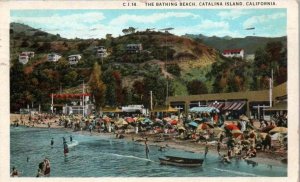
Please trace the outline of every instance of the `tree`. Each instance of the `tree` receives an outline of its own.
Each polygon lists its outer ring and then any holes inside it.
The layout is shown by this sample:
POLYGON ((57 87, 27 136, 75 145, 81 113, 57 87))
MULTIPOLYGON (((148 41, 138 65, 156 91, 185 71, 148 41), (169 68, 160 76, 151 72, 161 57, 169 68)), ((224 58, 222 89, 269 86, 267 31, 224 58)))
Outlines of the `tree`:
POLYGON ((128 30, 129 33, 135 33, 135 30, 137 30, 133 27, 129 27, 128 30))
POLYGON ((205 84, 199 80, 193 80, 189 82, 188 81, 187 87, 189 94, 194 95, 200 94, 204 94, 208 93, 208 90, 205 84))
POLYGON ((101 68, 97 62, 96 62, 93 67, 92 73, 91 73, 89 81, 89 85, 91 90, 91 93, 95 100, 95 103, 96 111, 99 111, 100 107, 104 104, 104 96, 106 89, 106 85, 103 83, 102 78, 101 68))
POLYGON ((129 33, 129 29, 123 29, 122 31, 125 35, 129 33))

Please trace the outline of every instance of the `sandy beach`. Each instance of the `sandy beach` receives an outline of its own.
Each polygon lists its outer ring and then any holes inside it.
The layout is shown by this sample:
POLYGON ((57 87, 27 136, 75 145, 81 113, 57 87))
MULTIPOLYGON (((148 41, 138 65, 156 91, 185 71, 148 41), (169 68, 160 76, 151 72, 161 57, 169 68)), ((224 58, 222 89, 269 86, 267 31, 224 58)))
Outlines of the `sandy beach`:
MULTIPOLYGON (((148 145, 153 146, 160 146, 164 147, 177 149, 186 151, 200 154, 202 156, 204 153, 204 143, 192 141, 193 140, 184 140, 176 139, 175 137, 171 137, 166 140, 162 141, 157 141, 156 135, 152 134, 146 134, 141 137, 141 134, 129 133, 131 134, 121 134, 125 137, 122 139, 129 141, 134 141, 144 145, 144 140, 146 136, 148 140, 148 145)), ((249 160, 252 162, 264 164, 274 166, 287 166, 287 164, 282 162, 282 160, 287 158, 287 151, 281 152, 265 151, 267 152, 258 151, 256 157, 249 160)), ((57 121, 58 121, 58 118, 49 119, 43 123, 39 124, 34 124, 34 127, 43 128, 47 128, 50 122, 50 128, 64 130, 72 132, 73 130, 70 128, 64 128, 63 126, 59 126, 57 121)), ((78 133, 79 134, 99 136, 104 136, 112 138, 116 138, 116 135, 113 133, 107 133, 92 131, 92 133, 86 130, 74 132, 74 134, 78 133)), ((209 147, 209 153, 211 154, 218 155, 216 145, 212 143, 209 147)), ((10 122, 12 123, 16 120, 22 117, 18 114, 10 114, 10 122)), ((24 125, 31 127, 33 127, 29 125, 28 116, 23 117, 24 125)), ((224 144, 221 148, 221 154, 226 154, 227 150, 224 144)))

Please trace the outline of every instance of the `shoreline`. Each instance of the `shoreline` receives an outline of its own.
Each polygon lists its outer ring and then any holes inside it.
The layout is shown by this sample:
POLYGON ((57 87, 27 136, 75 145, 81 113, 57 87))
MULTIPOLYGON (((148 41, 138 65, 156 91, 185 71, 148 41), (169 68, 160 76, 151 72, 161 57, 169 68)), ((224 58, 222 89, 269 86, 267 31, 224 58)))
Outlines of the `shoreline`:
MULTIPOLYGON (((148 145, 153 146, 161 147, 165 147, 175 149, 202 155, 204 154, 204 143, 200 142, 193 142, 190 140, 180 140, 173 138, 171 138, 165 141, 155 142, 155 136, 150 134, 150 135, 145 134, 144 137, 147 137, 148 141, 148 145)), ((282 162, 283 159, 287 158, 287 154, 277 154, 273 152, 264 152, 258 151, 256 157, 248 159, 248 161, 260 164, 275 166, 283 167, 287 167, 287 163, 282 162)), ((85 130, 79 131, 74 131, 70 128, 65 128, 62 126, 58 126, 58 124, 53 121, 49 120, 48 122, 44 124, 43 123, 39 124, 35 124, 34 128, 48 128, 47 123, 50 122, 51 124, 50 129, 57 129, 66 131, 78 134, 87 135, 91 135, 90 131, 85 130)), ((144 138, 138 134, 133 133, 129 134, 121 134, 124 136, 123 140, 130 142, 135 142, 143 145, 144 138), (134 137, 134 141, 133 140, 134 137)), ((93 131, 91 136, 106 136, 113 139, 117 139, 114 133, 108 133, 93 131)), ((209 145, 209 152, 207 153, 218 156, 216 146, 212 145, 209 145)), ((221 155, 226 154, 226 150, 224 144, 221 148, 221 155)), ((25 121, 25 124, 20 126, 28 126, 28 121, 25 121)), ((10 123, 12 123, 12 118, 10 123)))

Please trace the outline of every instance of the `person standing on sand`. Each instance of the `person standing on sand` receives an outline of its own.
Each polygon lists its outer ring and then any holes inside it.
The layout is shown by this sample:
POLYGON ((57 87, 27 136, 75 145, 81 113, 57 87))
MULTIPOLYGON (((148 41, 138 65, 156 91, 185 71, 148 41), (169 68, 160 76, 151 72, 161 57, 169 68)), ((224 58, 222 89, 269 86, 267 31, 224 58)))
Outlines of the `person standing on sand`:
POLYGON ((208 144, 206 140, 205 147, 205 152, 204 157, 206 158, 208 151, 208 144))

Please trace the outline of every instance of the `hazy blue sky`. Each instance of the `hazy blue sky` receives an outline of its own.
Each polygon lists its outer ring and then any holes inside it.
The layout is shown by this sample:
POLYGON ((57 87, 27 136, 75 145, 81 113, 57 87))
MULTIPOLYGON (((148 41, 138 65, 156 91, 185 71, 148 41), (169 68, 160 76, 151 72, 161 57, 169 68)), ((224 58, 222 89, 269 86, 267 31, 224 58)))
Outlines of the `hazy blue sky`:
POLYGON ((103 38, 108 32, 115 36, 122 35, 122 29, 127 28, 131 26, 136 28, 140 31, 150 28, 160 29, 170 27, 175 28, 170 32, 178 35, 182 35, 187 33, 192 34, 202 34, 210 36, 224 36, 228 35, 234 37, 243 37, 251 35, 274 37, 286 35, 286 23, 287 25, 286 9, 196 9, 192 10, 188 9, 173 10, 169 9, 159 10, 146 10, 11 10, 11 22, 18 22, 26 24, 35 28, 40 28, 45 31, 55 34, 59 33, 62 37, 71 38, 103 38), (255 30, 245 30, 251 27, 255 27, 255 30))

